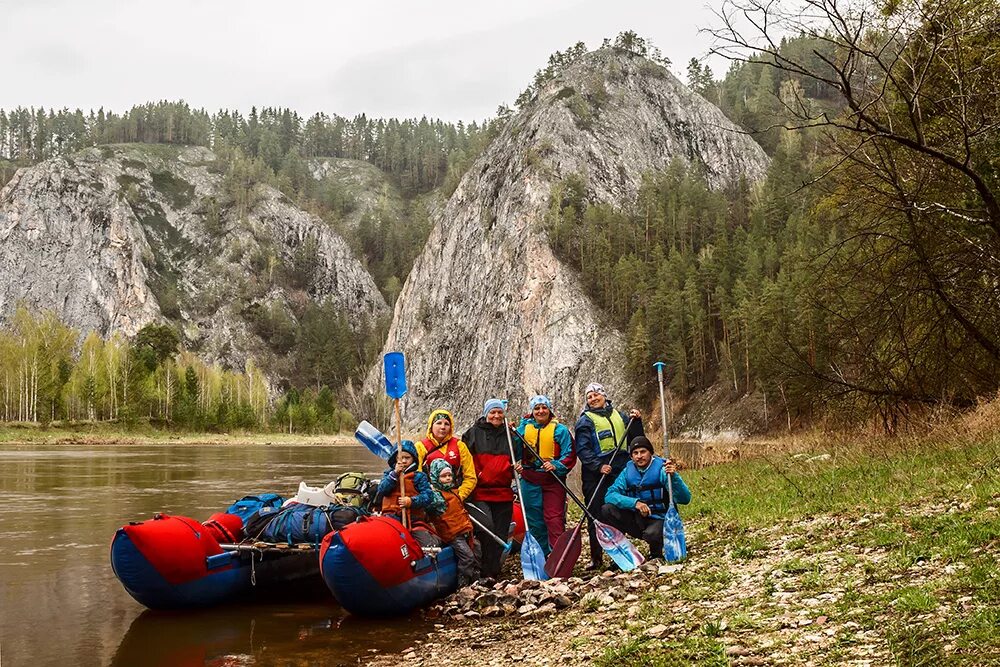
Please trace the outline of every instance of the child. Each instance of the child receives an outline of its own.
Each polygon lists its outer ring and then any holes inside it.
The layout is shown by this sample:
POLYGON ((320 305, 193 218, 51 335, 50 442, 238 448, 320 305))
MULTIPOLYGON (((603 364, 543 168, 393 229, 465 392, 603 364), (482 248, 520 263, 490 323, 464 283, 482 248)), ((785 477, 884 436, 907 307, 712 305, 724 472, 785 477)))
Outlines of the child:
POLYGON ((434 409, 428 418, 426 438, 416 445, 419 456, 418 460, 423 470, 429 471, 430 462, 437 459, 444 459, 452 469, 458 494, 463 501, 467 499, 473 491, 477 483, 477 476, 474 462, 467 445, 454 435, 454 424, 452 416, 446 409, 434 409))
POLYGON ((443 512, 436 516, 432 516, 433 525, 443 544, 452 546, 456 557, 459 576, 459 588, 478 580, 480 564, 473 538, 473 526, 459 494, 455 491, 454 476, 451 466, 443 459, 431 460, 430 469, 431 483, 436 493, 443 497, 445 508, 443 512))
MULTIPOLYGON (((388 460, 389 468, 384 474, 376 495, 376 502, 381 498, 381 512, 385 514, 402 515, 403 508, 407 508, 411 521, 426 521, 427 511, 435 505, 435 495, 425 474, 417 470, 417 451, 412 442, 404 441, 402 445, 402 451, 391 454, 388 460), (402 476, 404 493, 400 494, 400 480, 402 476)), ((438 511, 441 507, 433 507, 438 511)))

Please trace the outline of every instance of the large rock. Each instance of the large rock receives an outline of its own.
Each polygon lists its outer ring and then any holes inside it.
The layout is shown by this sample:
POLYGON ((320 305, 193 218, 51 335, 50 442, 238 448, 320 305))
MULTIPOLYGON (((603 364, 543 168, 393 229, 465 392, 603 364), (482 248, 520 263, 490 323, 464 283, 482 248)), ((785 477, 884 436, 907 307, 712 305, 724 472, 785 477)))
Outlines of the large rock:
POLYGON ((208 148, 127 145, 95 148, 20 170, 0 193, 0 316, 8 316, 20 301, 34 309, 51 309, 64 321, 83 332, 135 334, 144 324, 168 320, 180 325, 187 346, 230 367, 242 368, 249 357, 275 362, 283 356, 268 339, 268 325, 293 322, 305 303, 332 301, 356 328, 370 325, 389 310, 371 278, 340 236, 319 219, 296 208, 278 191, 262 184, 247 186, 247 177, 226 179, 208 148))
MULTIPOLYGON (((587 297, 576 274, 552 254, 542 224, 554 185, 573 173, 585 176, 590 200, 625 208, 634 202, 644 174, 664 169, 675 159, 702 164, 709 183, 718 188, 743 178, 756 182, 766 171, 767 158, 762 149, 724 117, 720 110, 686 88, 661 65, 627 54, 604 49, 588 54, 541 88, 533 101, 513 117, 467 174, 444 208, 397 301, 385 350, 403 350, 407 355, 410 392, 404 401, 407 424, 420 425, 428 410, 438 405, 454 409, 463 425, 471 422, 488 396, 510 397, 519 411, 531 393, 547 393, 555 402, 556 412, 572 420, 582 404, 582 389, 589 381, 602 380, 621 403, 631 396, 622 371, 623 338, 587 297)), ((380 365, 370 371, 366 389, 379 393, 382 381, 380 365)))

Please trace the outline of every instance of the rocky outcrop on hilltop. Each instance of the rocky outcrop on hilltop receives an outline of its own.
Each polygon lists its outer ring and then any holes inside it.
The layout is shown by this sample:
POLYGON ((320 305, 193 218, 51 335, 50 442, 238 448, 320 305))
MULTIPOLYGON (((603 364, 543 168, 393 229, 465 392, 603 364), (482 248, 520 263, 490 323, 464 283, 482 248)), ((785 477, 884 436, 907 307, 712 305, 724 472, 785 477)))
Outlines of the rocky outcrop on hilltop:
POLYGON ((187 347, 231 367, 242 368, 249 356, 265 362, 279 358, 289 326, 308 303, 332 303, 356 327, 367 326, 389 310, 371 278, 338 234, 316 217, 297 208, 277 190, 241 175, 226 174, 207 148, 127 145, 96 147, 68 157, 52 159, 18 172, 0 194, 0 315, 9 315, 19 302, 35 309, 48 309, 82 332, 134 334, 148 322, 172 321, 180 327, 187 347))
MULTIPOLYGON (((427 410, 438 404, 453 407, 467 424, 487 396, 511 397, 520 410, 530 393, 547 393, 555 402, 557 412, 571 419, 582 403, 582 388, 590 381, 603 380, 621 403, 629 398, 622 371, 623 334, 607 323, 585 293, 575 273, 551 252, 542 224, 555 185, 572 174, 584 177, 590 200, 627 208, 635 199, 644 174, 665 169, 674 160, 700 164, 711 186, 720 187, 740 180, 757 181, 766 171, 767 159, 762 149, 724 117, 721 111, 684 86, 660 64, 608 48, 585 55, 539 89, 534 100, 514 116, 466 175, 443 210, 397 301, 386 349, 407 352, 410 393, 404 403, 409 424, 419 424, 427 410)), ((373 393, 381 390, 381 366, 370 372, 367 387, 373 393)))
POLYGON ((389 178, 387 174, 369 162, 345 158, 320 157, 309 160, 310 175, 324 188, 323 195, 332 205, 339 215, 341 228, 352 231, 357 230, 363 217, 369 216, 374 219, 383 216, 399 219, 405 215, 405 203, 399 189, 389 178))

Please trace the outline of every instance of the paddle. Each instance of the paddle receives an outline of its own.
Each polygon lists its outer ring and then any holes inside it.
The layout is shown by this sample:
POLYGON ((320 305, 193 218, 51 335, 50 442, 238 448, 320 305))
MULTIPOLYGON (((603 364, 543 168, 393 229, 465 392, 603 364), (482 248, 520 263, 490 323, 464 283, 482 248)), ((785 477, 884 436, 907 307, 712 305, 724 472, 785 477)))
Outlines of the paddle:
MULTIPOLYGON (((669 503, 663 522, 663 547, 664 557, 667 562, 679 561, 686 557, 686 540, 682 522, 674 502, 672 488, 672 475, 668 475, 667 484, 669 503)), ((664 362, 656 362, 654 366, 657 372, 659 387, 663 433, 664 457, 669 460, 669 447, 667 415, 663 383, 663 374, 664 362)))
POLYGON ((391 455, 395 448, 389 439, 379 430, 367 421, 361 421, 355 432, 355 438, 362 444, 372 453, 385 461, 391 455))
MULTIPOLYGON (((573 531, 564 533, 554 546, 549 558, 554 559, 555 565, 550 566, 554 571, 564 569, 566 562, 575 564, 580 554, 578 549, 573 554, 573 546, 574 542, 578 544, 581 528, 588 517, 586 513, 577 524, 573 531), (561 542, 562 551, 556 551, 561 542)), ((622 565, 606 547, 605 542, 610 547, 612 543, 608 538, 607 532, 596 530, 599 543, 621 569, 622 565)), ((609 467, 612 464, 623 444, 633 420, 630 418, 622 435, 619 439, 608 462, 609 467)), ((635 564, 629 569, 633 569, 644 562, 643 558, 631 542, 627 541, 628 555, 635 564)), ((586 505, 588 510, 593 503, 607 473, 601 475, 601 479, 586 505)), ((619 558, 625 561, 625 556, 619 553, 619 558)))
MULTIPOLYGON (((643 558, 636 548, 620 530, 596 519, 590 511, 554 470, 549 471, 571 499, 581 508, 585 517, 594 522, 599 543, 604 550, 623 571, 630 571, 642 564, 643 558)), ((545 564, 546 573, 551 577, 569 578, 582 550, 582 539, 580 531, 576 530, 567 539, 563 539, 569 532, 564 532, 557 540, 550 555, 545 564), (562 542, 563 547, 560 551, 561 555, 555 559, 551 558, 562 542)), ((529 442, 519 433, 514 431, 524 445, 538 460, 544 460, 529 442)))
POLYGON ((505 541, 483 525, 482 523, 478 521, 470 514, 469 517, 471 522, 499 544, 504 547, 504 551, 507 552, 512 548, 512 543, 508 541, 505 541))
POLYGON ((522 502, 522 507, 526 528, 524 541, 521 547, 520 555, 523 574, 525 579, 538 580, 545 580, 549 578, 545 570, 545 557, 543 549, 535 537, 531 534, 528 522, 527 512, 523 507, 523 501, 524 497, 520 477, 516 468, 516 460, 509 428, 505 428, 514 476, 518 491, 518 495, 522 502))
MULTIPOLYGON (((405 360, 402 352, 389 352, 384 355, 385 393, 394 400, 394 408, 396 420, 397 440, 397 458, 402 452, 401 422, 399 401, 407 390, 405 372, 405 360)), ((404 506, 402 510, 403 527, 409 528, 409 520, 408 511, 404 506)), ((405 495, 404 477, 401 473, 399 481, 401 497, 405 495)))

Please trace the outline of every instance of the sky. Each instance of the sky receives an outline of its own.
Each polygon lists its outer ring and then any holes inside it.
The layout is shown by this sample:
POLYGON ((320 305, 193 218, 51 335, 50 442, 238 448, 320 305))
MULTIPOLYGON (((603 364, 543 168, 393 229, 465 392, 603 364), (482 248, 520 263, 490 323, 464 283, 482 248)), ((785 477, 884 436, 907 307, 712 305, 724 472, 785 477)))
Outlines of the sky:
MULTIPOLYGON (((628 28, 651 40, 673 63, 672 69, 682 78, 689 59, 706 57, 712 39, 700 29, 718 24, 711 6, 674 0, 512 0, 502 3, 473 0, 373 0, 368 2, 227 0, 0 0, 0 40, 6 57, 0 86, 0 109, 21 106, 122 110, 148 101, 181 99, 212 112, 221 108, 248 110, 253 106, 289 106, 305 116, 318 112, 348 116, 365 113, 372 117, 428 117, 467 122, 493 116, 501 102, 511 105, 552 53, 582 41, 592 48, 628 28)), ((718 76, 725 72, 726 61, 705 59, 718 76)))

